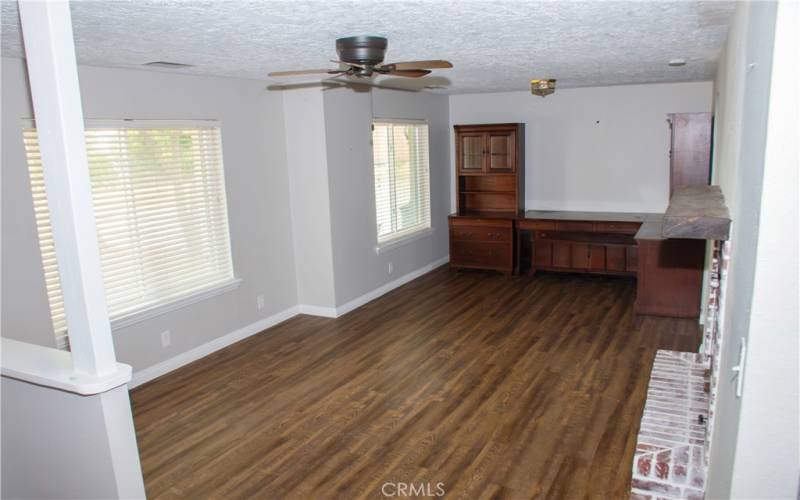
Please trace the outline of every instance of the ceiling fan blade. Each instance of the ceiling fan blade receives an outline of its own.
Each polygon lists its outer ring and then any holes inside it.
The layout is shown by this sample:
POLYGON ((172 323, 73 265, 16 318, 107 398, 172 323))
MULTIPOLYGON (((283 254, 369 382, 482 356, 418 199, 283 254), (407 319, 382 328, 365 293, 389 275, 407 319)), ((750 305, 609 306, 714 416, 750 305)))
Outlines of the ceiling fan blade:
POLYGON ((379 83, 377 83, 371 79, 367 78, 348 77, 348 76, 337 75, 333 77, 322 80, 323 83, 336 84, 344 86, 353 85, 359 85, 393 90, 412 91, 418 91, 415 89, 410 89, 402 87, 396 87, 379 83))
POLYGON ((405 77, 416 78, 422 77, 431 73, 431 70, 417 69, 400 70, 398 69, 393 69, 381 74, 390 75, 405 77))
POLYGON ((298 76, 302 75, 323 74, 335 74, 343 72, 337 69, 336 69, 310 69, 306 70, 300 70, 280 71, 267 73, 269 77, 275 77, 298 76))
POLYGON ((350 67, 364 68, 367 66, 357 63, 351 63, 343 61, 337 60, 330 60, 330 62, 350 67))
POLYGON ((451 68, 454 66, 449 61, 443 60, 427 60, 423 61, 411 61, 385 64, 381 67, 392 69, 399 70, 426 69, 440 69, 451 68))

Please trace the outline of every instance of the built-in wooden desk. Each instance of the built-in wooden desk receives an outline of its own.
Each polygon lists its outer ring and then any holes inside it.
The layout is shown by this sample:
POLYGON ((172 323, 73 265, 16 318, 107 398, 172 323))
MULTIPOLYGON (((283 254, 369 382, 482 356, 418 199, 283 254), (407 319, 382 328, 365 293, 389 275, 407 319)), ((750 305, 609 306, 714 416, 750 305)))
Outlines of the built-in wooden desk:
POLYGON ((700 295, 705 252, 705 240, 665 239, 662 235, 663 214, 646 213, 548 211, 529 211, 515 220, 518 262, 517 269, 522 273, 533 274, 538 271, 573 272, 637 277, 636 313, 676 317, 698 317, 700 310, 700 295))
POLYGON ((525 216, 517 221, 520 262, 519 271, 532 274, 539 270, 546 271, 579 272, 618 275, 637 275, 638 254, 635 236, 643 223, 648 220, 651 214, 637 213, 548 211, 527 211, 525 216))

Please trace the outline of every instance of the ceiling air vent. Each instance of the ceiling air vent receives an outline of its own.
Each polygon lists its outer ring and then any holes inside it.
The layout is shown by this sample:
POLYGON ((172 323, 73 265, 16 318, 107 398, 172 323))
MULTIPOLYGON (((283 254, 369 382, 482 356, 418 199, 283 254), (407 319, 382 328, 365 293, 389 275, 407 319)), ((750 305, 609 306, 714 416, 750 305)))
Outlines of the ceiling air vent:
POLYGON ((146 66, 157 67, 163 68, 174 69, 178 69, 190 67, 194 65, 189 64, 161 61, 153 61, 155 62, 149 62, 142 65, 146 66))

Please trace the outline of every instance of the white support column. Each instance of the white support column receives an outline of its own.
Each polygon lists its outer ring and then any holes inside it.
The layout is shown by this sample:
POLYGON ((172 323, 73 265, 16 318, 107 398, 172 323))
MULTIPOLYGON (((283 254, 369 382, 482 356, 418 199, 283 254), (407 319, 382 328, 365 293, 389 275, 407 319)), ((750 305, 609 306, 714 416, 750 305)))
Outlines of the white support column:
POLYGON ((32 98, 44 171, 45 184, 65 307, 74 371, 84 374, 99 376, 107 375, 117 370, 102 278, 85 143, 83 117, 69 4, 67 0, 34 1, 19 0, 18 4, 24 40, 32 98))

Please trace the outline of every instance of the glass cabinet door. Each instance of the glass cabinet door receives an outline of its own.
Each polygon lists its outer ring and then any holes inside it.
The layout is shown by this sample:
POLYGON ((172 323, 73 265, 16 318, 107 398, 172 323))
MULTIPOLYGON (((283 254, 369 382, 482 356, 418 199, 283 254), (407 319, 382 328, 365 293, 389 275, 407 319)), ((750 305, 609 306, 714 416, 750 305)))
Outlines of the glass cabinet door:
POLYGON ((462 134, 459 136, 460 146, 460 162, 459 167, 462 172, 481 172, 483 169, 483 157, 484 155, 483 134, 462 134))
POLYGON ((515 157, 514 153, 515 149, 514 138, 513 132, 489 132, 488 135, 489 154, 488 167, 489 172, 515 172, 515 157))

